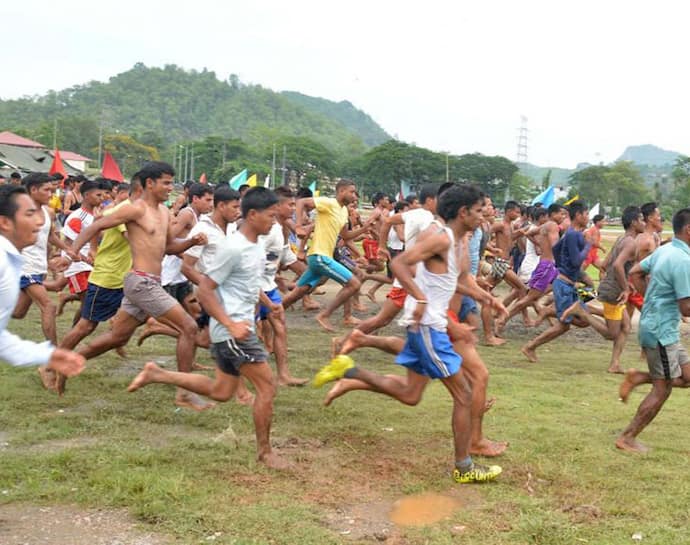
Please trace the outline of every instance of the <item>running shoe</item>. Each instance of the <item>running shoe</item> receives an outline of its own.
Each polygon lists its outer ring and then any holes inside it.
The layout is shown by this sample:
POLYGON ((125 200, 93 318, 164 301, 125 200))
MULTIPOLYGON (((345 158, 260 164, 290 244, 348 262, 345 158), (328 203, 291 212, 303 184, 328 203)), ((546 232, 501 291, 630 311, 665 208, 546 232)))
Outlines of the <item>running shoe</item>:
POLYGON ((343 378, 346 371, 354 366, 354 362, 352 358, 346 355, 339 355, 334 358, 315 375, 313 382, 314 387, 319 387, 329 382, 343 378))
POLYGON ((502 472, 502 468, 496 465, 490 466, 486 466, 478 464, 473 464, 472 468, 468 471, 462 472, 457 468, 454 470, 453 477, 456 482, 461 484, 492 481, 496 479, 502 472))

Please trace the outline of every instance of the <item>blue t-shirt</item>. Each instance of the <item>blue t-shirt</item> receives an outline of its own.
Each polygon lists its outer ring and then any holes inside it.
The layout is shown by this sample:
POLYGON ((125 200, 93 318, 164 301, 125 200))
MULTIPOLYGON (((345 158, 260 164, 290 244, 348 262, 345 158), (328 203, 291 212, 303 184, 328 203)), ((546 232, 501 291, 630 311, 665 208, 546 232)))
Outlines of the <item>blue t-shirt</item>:
POLYGON ((481 227, 477 227, 470 239, 468 248, 470 260, 470 271, 472 275, 476 277, 478 273, 479 264, 480 260, 480 250, 483 234, 481 227))
POLYGON ((644 299, 640 322, 639 335, 640 344, 644 347, 668 346, 680 342, 679 330, 681 315, 678 305, 678 300, 690 297, 690 247, 684 242, 674 237, 671 243, 662 246, 642 261, 640 265, 643 271, 650 276, 644 299))
POLYGON ((581 266, 589 251, 590 245, 585 239, 582 231, 575 230, 571 226, 553 248, 556 265, 560 273, 567 277, 574 282, 579 279, 581 266))

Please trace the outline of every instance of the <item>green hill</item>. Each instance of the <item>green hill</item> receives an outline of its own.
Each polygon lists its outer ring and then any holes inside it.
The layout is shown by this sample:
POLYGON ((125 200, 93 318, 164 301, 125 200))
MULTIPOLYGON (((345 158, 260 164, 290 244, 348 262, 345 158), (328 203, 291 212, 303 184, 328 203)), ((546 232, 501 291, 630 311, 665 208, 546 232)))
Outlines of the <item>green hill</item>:
MULTIPOLYGON (((59 126, 73 126, 81 122, 84 132, 96 130, 102 120, 108 132, 120 132, 134 135, 145 143, 159 146, 197 139, 210 135, 239 138, 251 144, 263 144, 279 136, 307 136, 345 157, 360 154, 369 146, 389 138, 385 132, 368 116, 347 102, 336 103, 295 93, 280 94, 258 85, 243 85, 235 75, 222 82, 213 71, 185 70, 172 64, 159 69, 138 63, 131 69, 115 76, 105 83, 93 82, 59 91, 51 91, 45 95, 11 100, 0 100, 0 130, 13 130, 32 134, 36 139, 52 141, 52 126, 56 118, 59 126)), ((91 153, 94 145, 85 143, 81 146, 75 143, 77 152, 91 153)))
POLYGON ((663 149, 653 145, 648 144, 646 145, 628 146, 617 161, 630 161, 638 165, 660 166, 669 165, 673 165, 680 154, 677 152, 663 149))
POLYGON ((536 184, 540 185, 544 177, 551 170, 551 185, 563 187, 569 186, 569 178, 575 170, 556 167, 543 167, 527 163, 518 164, 520 173, 532 179, 536 184))

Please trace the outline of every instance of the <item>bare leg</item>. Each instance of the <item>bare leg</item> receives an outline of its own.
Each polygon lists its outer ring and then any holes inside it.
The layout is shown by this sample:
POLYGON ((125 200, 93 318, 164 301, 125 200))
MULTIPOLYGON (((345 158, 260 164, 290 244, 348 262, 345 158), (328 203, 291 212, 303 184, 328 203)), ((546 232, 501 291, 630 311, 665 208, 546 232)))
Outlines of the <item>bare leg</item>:
POLYGON ((644 399, 640 405, 635 416, 630 424, 621 434, 615 442, 616 446, 620 449, 632 452, 641 453, 647 452, 648 448, 638 442, 636 438, 639 434, 655 417, 671 393, 672 389, 672 385, 670 381, 656 379, 652 383, 652 390, 644 399))
POLYGON ((357 367, 354 371, 352 378, 356 379, 369 385, 373 391, 387 395, 407 405, 413 406, 419 403, 429 379, 408 369, 407 379, 403 381, 399 378, 393 378, 389 375, 385 376, 357 367))
POLYGON ((521 352, 526 356, 528 360, 534 363, 538 361, 536 353, 536 349, 543 344, 547 343, 562 335, 570 329, 570 325, 559 321, 558 322, 532 340, 530 341, 521 348, 521 352))
POLYGON ((77 323, 63 338, 58 347, 73 350, 78 344, 80 342, 94 331, 98 325, 98 322, 93 322, 82 317, 77 323))
POLYGON ((469 454, 471 438, 471 389, 461 370, 451 377, 440 379, 451 395, 453 400, 452 427, 454 438, 454 453, 456 462, 467 458, 469 454))
POLYGON ((395 355, 399 354, 403 350, 405 342, 402 338, 394 336, 382 337, 371 335, 367 335, 358 329, 354 329, 342 345, 339 354, 348 354, 359 348, 367 347, 376 348, 382 351, 395 355))
POLYGON ((298 386, 303 385, 308 382, 308 379, 301 379, 292 376, 288 367, 287 336, 287 332, 285 318, 285 313, 283 309, 278 312, 273 312, 268 315, 268 320, 273 330, 273 351, 276 362, 278 384, 282 386, 298 386))
POLYGON ((519 299, 510 309, 508 317, 499 317, 495 322, 495 327, 497 332, 500 333, 510 319, 519 313, 520 313, 526 308, 534 304, 543 296, 542 292, 532 289, 530 289, 525 296, 519 299))
POLYGON ((481 313, 480 311, 484 335, 484 344, 487 346, 498 346, 505 344, 506 340, 499 338, 494 335, 493 322, 493 316, 491 307, 488 305, 481 305, 481 313))
POLYGON ((329 318, 335 310, 341 306, 357 292, 362 284, 356 276, 352 276, 336 295, 334 299, 316 316, 318 323, 325 329, 331 332, 335 332, 335 328, 330 323, 329 318))
POLYGON ((43 333, 46 339, 50 341, 53 345, 57 346, 57 342, 56 321, 55 317, 56 311, 56 305, 50 298, 44 286, 38 284, 34 284, 29 286, 24 290, 34 303, 38 305, 41 315, 41 325, 43 333))

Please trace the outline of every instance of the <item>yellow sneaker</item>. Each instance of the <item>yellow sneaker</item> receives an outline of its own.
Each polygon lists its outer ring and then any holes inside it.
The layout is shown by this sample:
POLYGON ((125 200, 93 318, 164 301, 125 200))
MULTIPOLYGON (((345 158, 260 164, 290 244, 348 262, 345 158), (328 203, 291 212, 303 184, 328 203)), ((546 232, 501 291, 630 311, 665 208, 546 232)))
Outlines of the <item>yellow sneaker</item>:
POLYGON ((462 472, 457 468, 454 470, 453 477, 456 482, 461 484, 492 481, 496 479, 502 472, 502 468, 496 465, 490 466, 491 467, 478 464, 473 464, 472 468, 466 472, 462 472))
POLYGON ((329 382, 337 380, 343 377, 346 371, 354 367, 354 362, 352 358, 346 355, 339 355, 334 358, 316 374, 313 380, 313 387, 319 387, 329 382))

